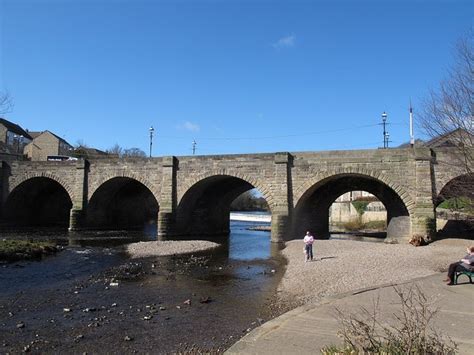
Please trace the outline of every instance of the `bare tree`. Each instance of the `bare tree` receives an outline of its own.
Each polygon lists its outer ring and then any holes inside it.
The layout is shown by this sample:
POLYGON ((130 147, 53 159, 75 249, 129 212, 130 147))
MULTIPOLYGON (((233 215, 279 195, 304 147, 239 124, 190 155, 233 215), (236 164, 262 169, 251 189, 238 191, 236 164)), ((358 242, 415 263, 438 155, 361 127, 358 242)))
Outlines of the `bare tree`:
POLYGON ((146 153, 142 150, 138 148, 134 148, 134 147, 132 148, 124 149, 123 152, 122 157, 146 157, 146 153))
POLYGON ((123 154, 123 148, 119 145, 116 143, 115 145, 105 151, 110 154, 117 155, 119 157, 121 157, 123 154))
POLYGON ((4 114, 8 112, 10 112, 13 107, 13 103, 12 99, 10 95, 7 91, 3 91, 5 92, 0 92, 0 114, 4 114))
POLYGON ((438 159, 438 163, 448 165, 454 169, 464 174, 441 190, 438 202, 448 199, 462 197, 466 199, 469 210, 473 210, 474 204, 474 175, 473 171, 474 165, 474 118, 473 109, 474 73, 474 51, 473 47, 474 37, 474 31, 470 30, 457 44, 455 54, 455 60, 445 80, 441 81, 438 88, 432 90, 424 101, 419 118, 424 132, 432 138, 441 137, 449 134, 449 139, 454 146, 448 156, 443 159, 438 159))
MULTIPOLYGON (((474 31, 470 30, 458 43, 456 47, 454 66, 448 71, 447 79, 441 81, 438 88, 431 90, 429 94, 423 103, 422 110, 419 116, 423 130, 429 136, 433 138, 445 135, 451 133, 456 146, 459 150, 458 158, 460 158, 467 173, 473 173, 474 120, 473 107, 474 75, 474 51, 473 47, 474 37, 474 31)), ((455 164, 459 166, 459 160, 455 164)))

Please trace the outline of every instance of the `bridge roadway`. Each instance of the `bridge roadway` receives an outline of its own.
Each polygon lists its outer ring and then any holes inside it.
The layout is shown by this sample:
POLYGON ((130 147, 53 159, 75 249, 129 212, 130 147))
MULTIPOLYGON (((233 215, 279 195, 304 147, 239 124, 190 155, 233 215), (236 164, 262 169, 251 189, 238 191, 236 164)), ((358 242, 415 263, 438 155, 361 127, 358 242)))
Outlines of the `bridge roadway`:
POLYGON ((2 225, 25 226, 40 226, 63 225, 71 230, 84 229, 127 229, 142 228, 146 224, 158 224, 158 234, 164 238, 177 235, 220 235, 229 233, 229 215, 231 202, 242 193, 256 187, 266 200, 271 210, 272 241, 279 242, 301 237, 305 230, 310 230, 318 237, 323 238, 329 235, 329 207, 336 198, 345 192, 357 190, 367 191, 378 197, 387 209, 387 239, 399 241, 410 238, 413 234, 430 235, 435 233, 435 207, 444 199, 452 197, 456 182, 471 177, 465 174, 462 164, 457 164, 454 148, 406 148, 368 150, 222 155, 119 159, 81 160, 74 162, 34 162, 28 161, 2 162, 0 169, 0 214, 2 225))

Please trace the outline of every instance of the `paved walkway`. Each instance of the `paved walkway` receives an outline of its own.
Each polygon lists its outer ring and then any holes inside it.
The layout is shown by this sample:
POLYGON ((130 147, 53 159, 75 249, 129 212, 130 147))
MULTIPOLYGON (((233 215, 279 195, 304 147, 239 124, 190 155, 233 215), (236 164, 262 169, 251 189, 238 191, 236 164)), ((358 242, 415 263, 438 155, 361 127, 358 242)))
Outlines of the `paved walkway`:
MULTIPOLYGON (((270 321, 255 329, 240 340, 229 349, 225 354, 319 354, 321 348, 330 344, 341 344, 342 340, 335 335, 340 327, 334 316, 334 307, 352 312, 359 310, 361 305, 372 309, 373 301, 379 297, 381 314, 392 314, 399 311, 399 298, 390 284, 376 289, 364 290, 324 300, 317 305, 300 307, 270 321)), ((454 286, 447 286, 442 281, 446 274, 437 274, 431 276, 406 283, 402 286, 417 284, 426 296, 435 298, 439 311, 433 325, 444 334, 450 336, 458 345, 459 354, 474 354, 474 285, 470 285, 466 276, 461 276, 460 280, 462 284, 454 286)))

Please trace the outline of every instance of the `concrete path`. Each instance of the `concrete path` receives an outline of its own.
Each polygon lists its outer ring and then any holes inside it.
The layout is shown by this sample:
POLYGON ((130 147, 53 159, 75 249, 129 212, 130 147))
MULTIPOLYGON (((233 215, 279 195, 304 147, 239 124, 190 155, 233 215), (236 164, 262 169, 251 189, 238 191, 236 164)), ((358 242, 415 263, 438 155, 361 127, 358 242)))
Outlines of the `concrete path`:
MULTIPOLYGON (((359 310, 361 306, 373 309, 374 300, 379 299, 380 313, 389 315, 399 312, 400 308, 399 298, 390 284, 376 289, 364 290, 324 300, 317 305, 300 307, 272 320, 253 330, 230 348, 225 354, 320 354, 320 349, 330 344, 342 344, 341 339, 337 337, 337 331, 341 328, 334 316, 336 308, 353 313, 359 310)), ((400 286, 405 287, 417 284, 426 296, 434 299, 436 306, 440 309, 432 325, 442 333, 452 338, 458 345, 459 354, 474 354, 474 287, 464 275, 459 280, 462 284, 454 286, 447 286, 443 281, 445 274, 438 274, 411 281, 400 286)))

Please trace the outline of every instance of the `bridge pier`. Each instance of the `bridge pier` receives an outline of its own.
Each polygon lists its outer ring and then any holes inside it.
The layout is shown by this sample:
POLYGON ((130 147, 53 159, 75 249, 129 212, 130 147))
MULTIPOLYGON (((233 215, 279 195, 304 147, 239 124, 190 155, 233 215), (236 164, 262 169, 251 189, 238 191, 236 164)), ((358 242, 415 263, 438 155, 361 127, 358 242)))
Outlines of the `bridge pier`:
POLYGON ((291 193, 292 188, 291 179, 291 172, 292 156, 287 152, 275 153, 274 160, 274 177, 277 188, 273 192, 274 196, 276 199, 273 204, 272 209, 271 236, 271 242, 276 243, 282 243, 292 238, 288 235, 291 231, 291 202, 292 198, 291 193))
POLYGON ((162 158, 162 184, 158 217, 158 224, 157 233, 159 237, 165 238, 168 236, 176 235, 176 221, 177 189, 176 175, 177 165, 177 159, 173 156, 168 156, 162 158))
POLYGON ((436 216, 433 193, 433 185, 435 182, 433 169, 435 164, 436 163, 431 151, 421 150, 422 149, 416 151, 415 160, 416 176, 415 181, 415 189, 416 193, 415 198, 415 207, 411 217, 411 231, 413 236, 418 235, 425 237, 435 238, 436 232, 436 216), (428 181, 432 182, 429 184, 425 183, 428 181))
POLYGON ((87 206, 88 180, 88 174, 89 164, 85 159, 81 159, 77 161, 75 168, 75 183, 73 187, 72 202, 72 207, 70 211, 69 224, 69 231, 81 230, 84 226, 85 220, 85 213, 87 206))

